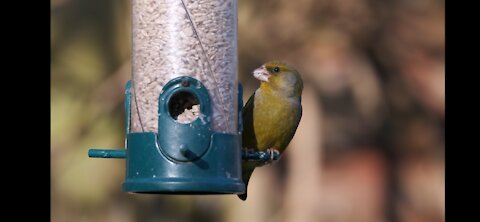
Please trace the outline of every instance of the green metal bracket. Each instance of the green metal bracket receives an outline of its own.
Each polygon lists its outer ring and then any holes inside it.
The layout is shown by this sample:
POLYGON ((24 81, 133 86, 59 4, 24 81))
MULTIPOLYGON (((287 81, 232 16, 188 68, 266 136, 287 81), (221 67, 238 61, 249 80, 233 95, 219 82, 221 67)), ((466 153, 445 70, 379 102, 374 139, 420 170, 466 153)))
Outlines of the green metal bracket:
POLYGON ((117 150, 93 149, 89 149, 88 152, 88 156, 92 158, 126 158, 126 150, 117 150))

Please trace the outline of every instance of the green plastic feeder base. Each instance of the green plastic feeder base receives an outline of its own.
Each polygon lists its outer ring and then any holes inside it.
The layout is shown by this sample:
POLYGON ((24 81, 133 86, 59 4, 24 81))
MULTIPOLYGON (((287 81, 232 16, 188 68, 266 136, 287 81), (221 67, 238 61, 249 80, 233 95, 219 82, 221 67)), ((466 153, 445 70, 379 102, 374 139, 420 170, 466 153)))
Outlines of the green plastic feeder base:
POLYGON ((211 143, 209 148, 202 157, 192 161, 182 162, 171 159, 166 155, 162 153, 161 149, 156 145, 156 133, 132 133, 128 135, 127 164, 127 173, 123 188, 124 192, 147 193, 184 194, 237 194, 245 192, 245 186, 241 178, 241 155, 239 147, 239 135, 220 134, 214 133, 211 137, 211 143))
POLYGON ((229 194, 236 193, 238 194, 243 193, 244 185, 242 181, 236 181, 238 182, 230 181, 215 180, 201 181, 199 180, 195 181, 191 181, 191 179, 185 179, 186 181, 178 179, 176 180, 173 178, 165 178, 159 180, 151 179, 139 180, 125 181, 123 184, 123 190, 126 192, 140 193, 153 194, 229 194))

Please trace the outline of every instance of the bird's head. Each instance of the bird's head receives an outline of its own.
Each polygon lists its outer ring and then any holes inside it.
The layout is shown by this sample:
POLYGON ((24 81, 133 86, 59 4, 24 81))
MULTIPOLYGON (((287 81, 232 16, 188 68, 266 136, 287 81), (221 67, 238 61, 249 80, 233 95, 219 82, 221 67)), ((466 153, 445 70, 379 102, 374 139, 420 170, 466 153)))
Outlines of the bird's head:
POLYGON ((303 82, 301 77, 297 71, 291 66, 283 62, 271 61, 273 62, 268 62, 253 71, 253 76, 262 82, 260 87, 265 89, 283 93, 288 96, 300 96, 302 92, 303 88, 303 82))

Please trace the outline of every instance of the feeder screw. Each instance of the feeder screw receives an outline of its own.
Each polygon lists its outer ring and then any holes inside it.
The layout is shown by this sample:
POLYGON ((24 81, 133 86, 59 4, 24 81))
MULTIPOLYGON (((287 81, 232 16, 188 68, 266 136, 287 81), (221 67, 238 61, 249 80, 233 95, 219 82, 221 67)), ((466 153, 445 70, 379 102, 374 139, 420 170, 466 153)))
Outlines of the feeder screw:
POLYGON ((181 82, 181 84, 183 87, 187 87, 191 84, 190 83, 187 79, 183 79, 181 82))
POLYGON ((181 144, 179 148, 180 148, 180 152, 183 154, 181 155, 188 156, 188 149, 186 144, 181 144))

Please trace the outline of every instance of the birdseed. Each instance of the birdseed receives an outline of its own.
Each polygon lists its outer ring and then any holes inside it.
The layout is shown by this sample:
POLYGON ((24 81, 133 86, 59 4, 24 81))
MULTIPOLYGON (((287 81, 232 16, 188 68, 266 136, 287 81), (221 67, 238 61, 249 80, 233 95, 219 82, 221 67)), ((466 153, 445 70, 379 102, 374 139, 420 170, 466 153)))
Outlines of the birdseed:
MULTIPOLYGON (((133 85, 131 113, 131 132, 158 132, 158 99, 164 85, 170 80, 180 76, 190 76, 200 81, 208 90, 212 107, 212 129, 217 132, 236 133, 238 117, 237 104, 237 0, 132 0, 132 24, 133 40, 132 47, 133 85)), ((176 119, 182 123, 202 113, 198 111, 187 110, 176 119)))

